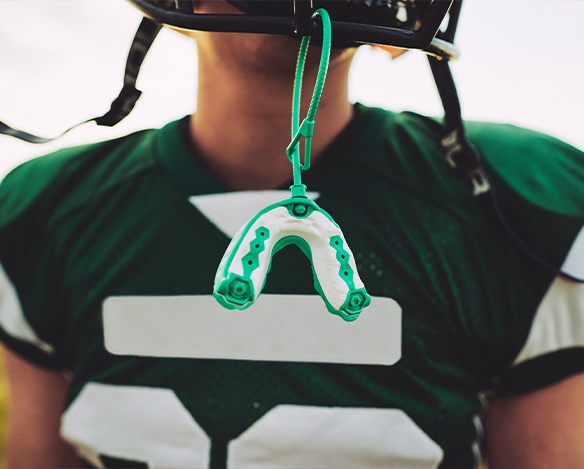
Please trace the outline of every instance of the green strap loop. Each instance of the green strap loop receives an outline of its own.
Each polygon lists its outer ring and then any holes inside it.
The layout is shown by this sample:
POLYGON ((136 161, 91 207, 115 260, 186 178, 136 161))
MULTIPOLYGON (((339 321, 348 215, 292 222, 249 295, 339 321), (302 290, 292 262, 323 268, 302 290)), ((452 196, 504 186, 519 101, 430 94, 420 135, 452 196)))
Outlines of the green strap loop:
POLYGON ((293 175, 293 185, 291 189, 295 196, 304 195, 306 187, 301 183, 301 172, 310 169, 312 138, 314 131, 315 117, 320 101, 328 68, 331 48, 331 22, 328 13, 325 9, 320 8, 313 13, 313 18, 320 17, 323 29, 322 48, 320 62, 313 94, 306 117, 300 125, 300 107, 302 82, 307 52, 310 41, 310 36, 303 36, 299 52, 294 83, 292 110, 292 139, 286 150, 287 159, 292 163, 293 175), (303 137, 305 138, 304 161, 300 161, 299 141, 303 137))

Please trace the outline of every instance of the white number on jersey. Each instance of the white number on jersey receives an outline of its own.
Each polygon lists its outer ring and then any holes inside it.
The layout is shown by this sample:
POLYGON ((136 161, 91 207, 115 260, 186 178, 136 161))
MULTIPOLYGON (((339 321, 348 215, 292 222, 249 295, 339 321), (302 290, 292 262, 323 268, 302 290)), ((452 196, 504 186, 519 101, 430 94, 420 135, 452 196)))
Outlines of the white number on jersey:
MULTIPOLYGON (((235 468, 340 468, 368 467, 373 468, 435 468, 442 459, 442 451, 403 411, 396 409, 321 407, 281 405, 272 409, 228 445, 227 466, 235 468)), ((90 382, 64 414, 61 432, 64 438, 79 448, 82 455, 96 466, 101 466, 99 455, 146 463, 151 469, 194 468, 209 468, 211 440, 170 389, 110 385, 90 382)))

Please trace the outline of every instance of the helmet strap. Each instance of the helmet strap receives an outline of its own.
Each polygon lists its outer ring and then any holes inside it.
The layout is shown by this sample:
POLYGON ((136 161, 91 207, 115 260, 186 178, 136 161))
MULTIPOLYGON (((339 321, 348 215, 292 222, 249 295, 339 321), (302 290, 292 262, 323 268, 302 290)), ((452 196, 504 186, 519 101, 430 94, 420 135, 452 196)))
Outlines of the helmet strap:
POLYGON ((70 131, 84 124, 94 121, 99 125, 112 127, 131 113, 142 92, 135 88, 139 72, 147 53, 160 30, 161 25, 148 18, 143 18, 136 33, 127 58, 124 75, 123 86, 118 96, 112 103, 109 111, 100 117, 91 118, 70 127, 55 137, 41 137, 12 127, 0 121, 0 134, 11 136, 29 143, 38 144, 48 143, 61 137, 70 131))

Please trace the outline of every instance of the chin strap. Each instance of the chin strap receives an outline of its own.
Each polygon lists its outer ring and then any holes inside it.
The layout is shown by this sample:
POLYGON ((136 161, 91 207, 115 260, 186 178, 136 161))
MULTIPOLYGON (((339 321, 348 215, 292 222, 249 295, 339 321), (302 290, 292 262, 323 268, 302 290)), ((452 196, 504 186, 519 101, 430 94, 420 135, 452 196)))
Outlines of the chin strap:
POLYGON ((448 60, 427 56, 440 96, 445 111, 443 136, 440 143, 445 153, 447 162, 453 174, 457 177, 465 180, 478 200, 485 208, 489 212, 493 214, 508 235, 519 248, 526 255, 541 267, 563 278, 580 283, 584 283, 584 278, 572 275, 561 268, 548 263, 530 249, 508 223, 499 204, 496 194, 482 166, 479 152, 467 139, 461 115, 461 109, 457 92, 450 68, 448 60))
POLYGON ((489 181, 481 165, 479 154, 467 139, 462 119, 459 98, 449 65, 449 61, 441 58, 428 56, 429 63, 434 77, 445 112, 443 127, 443 134, 440 143, 446 155, 446 160, 453 174, 458 178, 465 180, 472 189, 473 195, 478 196, 489 192, 491 188, 489 181))
POLYGON ((292 113, 292 139, 285 153, 293 168, 293 184, 290 188, 291 194, 290 198, 264 208, 244 225, 232 240, 223 257, 216 274, 214 286, 214 296, 221 305, 229 309, 246 309, 255 302, 263 289, 273 256, 277 251, 290 244, 296 244, 311 261, 315 288, 323 299, 328 311, 348 321, 354 321, 371 300, 359 276, 353 255, 340 228, 329 214, 312 201, 306 197, 306 187, 301 181, 301 173, 310 168, 311 141, 314 129, 314 120, 327 73, 331 43, 331 29, 329 16, 325 9, 315 10, 314 17, 320 17, 323 25, 323 41, 321 59, 314 91, 306 118, 299 125, 301 85, 307 49, 310 41, 310 36, 303 37, 299 54, 294 87, 292 113), (299 143, 301 138, 305 138, 304 161, 300 158, 299 143))
POLYGON ((61 137, 70 131, 84 124, 94 121, 99 125, 106 126, 114 126, 127 116, 131 112, 142 92, 135 88, 140 68, 148 51, 160 30, 162 25, 144 17, 137 31, 127 59, 124 76, 123 86, 117 98, 112 102, 110 110, 102 116, 88 119, 69 128, 56 137, 47 138, 38 136, 21 130, 15 129, 0 121, 0 134, 11 136, 29 143, 38 144, 48 143, 61 137))

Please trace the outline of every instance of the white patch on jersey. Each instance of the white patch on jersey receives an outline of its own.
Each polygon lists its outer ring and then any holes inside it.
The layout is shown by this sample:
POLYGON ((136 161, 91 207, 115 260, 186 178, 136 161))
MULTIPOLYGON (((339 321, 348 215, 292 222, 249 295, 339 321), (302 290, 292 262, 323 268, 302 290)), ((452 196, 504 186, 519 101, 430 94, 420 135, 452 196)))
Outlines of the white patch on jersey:
POLYGON ((275 295, 263 294, 253 306, 244 311, 230 311, 221 307, 212 295, 194 296, 141 297, 109 297, 103 304, 105 347, 111 354, 168 357, 339 363, 392 365, 401 357, 401 309, 397 303, 389 298, 373 297, 371 303, 354 322, 348 323, 328 312, 321 297, 317 295, 275 295))
POLYGON ((52 354, 54 350, 52 346, 39 338, 26 319, 23 312, 15 289, 2 266, 0 264, 0 325, 6 333, 17 339, 31 343, 47 354, 52 354))
POLYGON ((565 272, 577 278, 584 278, 584 227, 582 227, 563 264, 562 269, 565 272))
POLYGON ((88 383, 65 413, 62 420, 61 433, 64 438, 79 448, 82 455, 95 463, 99 462, 98 455, 105 455, 116 458, 138 461, 147 463, 149 468, 176 468, 180 467, 205 468, 209 466, 210 448, 210 439, 170 389, 129 386, 117 386, 98 383, 88 383))
MULTIPOLYGON (((263 191, 244 191, 225 193, 194 196, 190 197, 189 201, 215 225, 230 238, 234 237, 238 230, 260 211, 269 205, 290 198, 290 191, 276 190, 265 190, 263 191)), ((319 193, 313 192, 306 192, 309 199, 315 200, 319 197, 319 193)))
POLYGON ((514 363, 518 364, 532 358, 561 349, 584 346, 584 284, 570 281, 557 277, 550 287, 538 309, 526 343, 514 363))
POLYGON ((416 426, 414 422, 400 409, 357 408, 335 408, 281 405, 269 412, 228 446, 228 466, 241 469, 317 468, 371 468, 415 468, 424 469, 437 467, 443 456, 441 448, 416 426))

